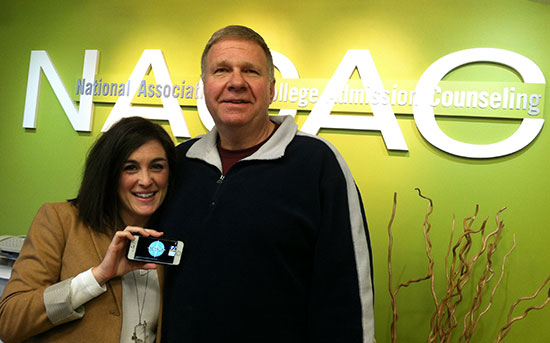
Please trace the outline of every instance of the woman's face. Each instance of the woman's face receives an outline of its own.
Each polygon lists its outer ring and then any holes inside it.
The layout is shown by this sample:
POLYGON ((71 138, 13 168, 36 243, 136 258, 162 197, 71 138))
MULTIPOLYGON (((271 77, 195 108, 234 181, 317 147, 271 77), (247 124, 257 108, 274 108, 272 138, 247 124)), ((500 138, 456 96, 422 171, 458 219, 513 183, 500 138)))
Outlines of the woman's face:
POLYGON ((121 204, 121 217, 126 225, 139 226, 144 226, 152 214, 158 209, 165 197, 167 191, 169 172, 169 167, 165 151, 159 141, 155 140, 150 140, 132 152, 123 165, 119 182, 118 193, 121 204))

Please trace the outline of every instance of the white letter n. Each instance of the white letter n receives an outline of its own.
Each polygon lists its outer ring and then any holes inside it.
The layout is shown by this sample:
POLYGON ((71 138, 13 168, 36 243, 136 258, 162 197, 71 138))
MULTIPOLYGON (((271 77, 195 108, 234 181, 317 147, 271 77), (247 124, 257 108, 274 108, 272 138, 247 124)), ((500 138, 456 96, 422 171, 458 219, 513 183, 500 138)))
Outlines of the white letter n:
MULTIPOLYGON (((76 131, 91 131, 93 107, 93 95, 80 94, 80 107, 77 109, 49 56, 46 51, 31 51, 31 55, 26 94, 23 123, 23 128, 36 128, 36 120, 37 115, 41 76, 41 70, 43 71, 68 118, 71 124, 76 131)), ((94 80, 97 71, 99 50, 86 50, 85 53, 82 78, 88 80, 94 80)))

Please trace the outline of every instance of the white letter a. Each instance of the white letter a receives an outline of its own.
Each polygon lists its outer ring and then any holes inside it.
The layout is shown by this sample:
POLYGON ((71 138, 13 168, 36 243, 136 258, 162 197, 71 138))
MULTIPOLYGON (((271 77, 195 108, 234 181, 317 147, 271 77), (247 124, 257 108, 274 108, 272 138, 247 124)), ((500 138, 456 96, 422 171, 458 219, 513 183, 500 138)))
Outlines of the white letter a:
POLYGON ((365 92, 376 92, 381 95, 385 93, 383 85, 369 50, 348 50, 342 61, 320 97, 301 129, 303 131, 315 135, 321 127, 328 128, 380 131, 386 144, 387 149, 409 151, 390 104, 384 104, 380 102, 371 105, 373 116, 347 115, 330 115, 334 103, 344 89, 353 72, 357 67, 365 92))

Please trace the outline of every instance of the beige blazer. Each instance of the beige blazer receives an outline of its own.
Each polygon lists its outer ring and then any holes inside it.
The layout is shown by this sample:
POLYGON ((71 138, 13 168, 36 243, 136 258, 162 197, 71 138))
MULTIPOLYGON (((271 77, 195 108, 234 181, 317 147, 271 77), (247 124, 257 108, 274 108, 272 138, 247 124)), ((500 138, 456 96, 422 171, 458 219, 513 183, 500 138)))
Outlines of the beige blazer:
POLYGON ((22 342, 90 342, 119 343, 122 324, 122 289, 121 278, 115 278, 107 283, 107 292, 85 304, 74 313, 56 314, 53 323, 46 313, 45 302, 55 298, 59 303, 52 306, 60 308, 62 313, 70 299, 63 294, 64 284, 79 273, 99 264, 105 255, 112 236, 93 231, 79 220, 77 209, 70 203, 45 203, 39 210, 32 223, 19 257, 13 267, 12 276, 5 289, 0 305, 0 339, 7 343, 22 342), (56 288, 60 289, 53 295, 47 293, 56 288))

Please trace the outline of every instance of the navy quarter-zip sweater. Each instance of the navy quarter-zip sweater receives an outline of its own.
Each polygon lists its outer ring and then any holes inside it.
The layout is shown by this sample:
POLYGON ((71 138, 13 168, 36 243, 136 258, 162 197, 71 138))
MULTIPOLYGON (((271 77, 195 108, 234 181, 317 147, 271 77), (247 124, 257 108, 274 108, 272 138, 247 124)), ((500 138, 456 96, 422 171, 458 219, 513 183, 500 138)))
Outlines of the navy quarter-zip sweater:
POLYGON ((281 125, 272 137, 256 152, 236 164, 223 176, 221 162, 216 146, 217 132, 215 128, 205 136, 178 145, 179 168, 174 192, 164 205, 160 228, 167 237, 181 239, 185 245, 180 265, 166 268, 162 324, 162 341, 172 343, 306 343, 337 343, 372 342, 374 337, 372 266, 369 237, 361 199, 348 167, 334 147, 321 138, 301 133, 291 117, 270 117, 281 125))

